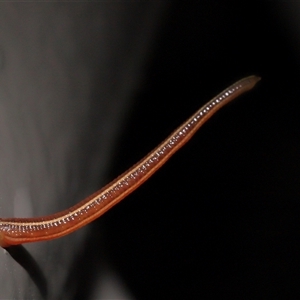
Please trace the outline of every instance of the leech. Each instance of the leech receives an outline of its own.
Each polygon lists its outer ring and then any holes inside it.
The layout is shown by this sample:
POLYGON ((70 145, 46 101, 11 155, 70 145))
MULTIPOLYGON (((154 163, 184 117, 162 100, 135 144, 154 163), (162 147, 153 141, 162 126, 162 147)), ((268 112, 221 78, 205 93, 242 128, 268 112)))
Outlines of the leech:
POLYGON ((50 240, 64 236, 86 225, 102 215, 136 189, 152 175, 180 148, 192 137, 195 133, 217 110, 243 93, 253 88, 260 78, 255 76, 250 76, 235 83, 229 87, 202 107, 177 129, 166 139, 158 146, 131 168, 101 189, 72 207, 66 210, 45 217, 27 218, 0 218, 0 246, 5 247, 26 243, 50 240))

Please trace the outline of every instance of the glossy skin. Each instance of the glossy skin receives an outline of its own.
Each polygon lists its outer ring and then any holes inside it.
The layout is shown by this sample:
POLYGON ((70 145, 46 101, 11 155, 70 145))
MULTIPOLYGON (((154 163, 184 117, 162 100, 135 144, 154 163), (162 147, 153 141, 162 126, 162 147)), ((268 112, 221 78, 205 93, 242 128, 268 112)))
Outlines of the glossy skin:
POLYGON ((255 76, 250 76, 235 83, 229 87, 202 107, 168 137, 163 142, 131 168, 101 189, 69 209, 45 217, 29 218, 12 218, 0 219, 0 246, 5 247, 26 243, 49 240, 61 237, 70 233, 84 226, 99 217, 127 196, 144 182, 155 172, 180 148, 192 137, 195 133, 217 110, 243 93, 253 88, 260 78, 255 76))

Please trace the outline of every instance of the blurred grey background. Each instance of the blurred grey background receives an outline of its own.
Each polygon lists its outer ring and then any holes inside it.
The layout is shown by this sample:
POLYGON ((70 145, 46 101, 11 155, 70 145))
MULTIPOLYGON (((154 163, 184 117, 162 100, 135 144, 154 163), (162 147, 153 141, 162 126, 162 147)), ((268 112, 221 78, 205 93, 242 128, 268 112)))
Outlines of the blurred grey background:
POLYGON ((26 217, 50 214, 71 206, 101 187, 130 166, 148 152, 200 106, 237 79, 253 74, 261 75, 262 80, 257 88, 225 108, 210 120, 184 149, 138 190, 102 217, 85 228, 64 238, 48 242, 29 244, 10 253, 3 250, 0 256, 0 299, 212 299, 216 298, 261 299, 285 299, 299 296, 299 197, 300 192, 299 139, 300 122, 299 113, 299 3, 290 1, 232 2, 210 1, 185 3, 156 1, 116 1, 112 2, 44 2, 0 3, 0 217, 26 217))

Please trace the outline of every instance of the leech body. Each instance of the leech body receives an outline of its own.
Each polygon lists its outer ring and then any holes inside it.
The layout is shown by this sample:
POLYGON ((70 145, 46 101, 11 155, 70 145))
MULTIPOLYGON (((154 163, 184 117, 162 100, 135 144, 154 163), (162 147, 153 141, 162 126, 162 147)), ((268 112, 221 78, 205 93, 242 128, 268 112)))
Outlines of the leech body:
POLYGON ((101 189, 69 209, 45 217, 27 218, 10 218, 0 219, 0 246, 5 247, 26 243, 49 240, 61 237, 70 233, 84 226, 100 216, 127 196, 145 181, 165 163, 178 149, 182 147, 209 118, 218 110, 223 106, 234 99, 241 94, 253 88, 260 78, 255 76, 250 76, 239 81, 229 87, 202 107, 167 138, 163 142, 131 168, 101 189))

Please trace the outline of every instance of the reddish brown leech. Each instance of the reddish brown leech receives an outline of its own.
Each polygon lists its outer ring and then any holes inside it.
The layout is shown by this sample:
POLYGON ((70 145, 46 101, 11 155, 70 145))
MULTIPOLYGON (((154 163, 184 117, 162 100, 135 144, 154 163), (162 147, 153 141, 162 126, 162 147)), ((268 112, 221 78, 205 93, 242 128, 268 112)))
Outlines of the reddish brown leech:
POLYGON ((26 243, 49 240, 61 237, 70 233, 84 226, 99 217, 127 196, 151 176, 155 172, 180 148, 192 137, 195 133, 217 110, 243 93, 253 88, 260 78, 255 76, 250 76, 239 81, 229 87, 202 107, 176 130, 171 135, 152 151, 128 170, 101 189, 69 209, 45 217, 27 218, 10 218, 0 219, 0 246, 5 247, 26 243))

